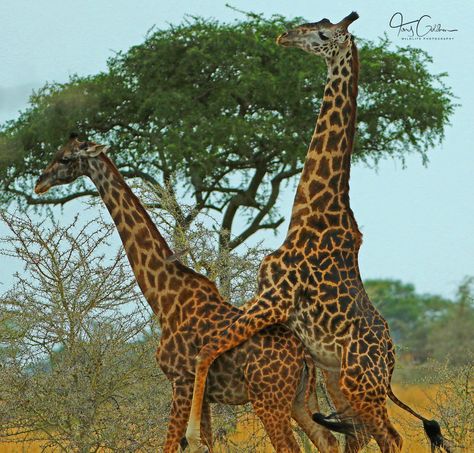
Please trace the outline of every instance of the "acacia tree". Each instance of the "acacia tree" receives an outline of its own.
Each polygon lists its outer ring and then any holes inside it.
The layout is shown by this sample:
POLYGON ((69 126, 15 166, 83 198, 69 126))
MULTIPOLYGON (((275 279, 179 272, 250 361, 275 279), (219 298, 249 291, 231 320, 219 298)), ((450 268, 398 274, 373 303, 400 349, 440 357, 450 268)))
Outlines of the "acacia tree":
POLYGON ((169 400, 169 385, 157 366, 154 357, 157 341, 156 336, 146 342, 140 337, 149 320, 149 313, 144 309, 121 253, 111 260, 104 257, 103 252, 112 228, 77 227, 77 222, 65 227, 38 225, 28 219, 5 214, 1 216, 11 234, 2 240, 2 255, 11 255, 21 260, 25 270, 15 276, 15 286, 0 296, 0 437, 1 441, 40 440, 44 447, 60 451, 90 452, 105 449, 109 451, 155 451, 164 436, 169 400))
MULTIPOLYGON (((281 189, 300 171, 314 124, 326 76, 326 70, 322 60, 293 49, 281 49, 275 43, 275 36, 304 19, 288 20, 278 15, 268 19, 250 13, 245 20, 227 24, 195 18, 177 26, 151 33, 144 42, 109 59, 107 71, 90 77, 73 76, 69 82, 47 84, 31 96, 29 107, 16 120, 7 122, 0 128, 0 185, 2 203, 18 202, 21 206, 63 204, 76 198, 98 195, 84 179, 73 185, 53 190, 49 197, 36 198, 32 193, 32 180, 72 130, 78 131, 82 136, 112 144, 112 152, 120 170, 128 178, 139 178, 159 186, 168 185, 181 198, 186 195, 195 205, 185 218, 189 225, 200 211, 213 211, 221 216, 220 245, 235 248, 257 231, 277 228, 283 221, 276 208, 281 189), (236 213, 246 216, 247 225, 235 235, 232 229, 236 213)), ((358 130, 354 159, 374 162, 386 155, 402 159, 409 153, 418 153, 426 160, 428 151, 440 142, 454 107, 451 90, 442 83, 447 74, 430 74, 429 69, 431 58, 423 50, 405 47, 393 49, 387 39, 380 39, 377 43, 359 40, 361 67, 358 130)))
POLYGON ((258 244, 251 246, 243 245, 238 252, 227 247, 220 247, 216 240, 216 233, 219 229, 219 220, 211 215, 202 212, 197 215, 192 214, 194 207, 185 203, 177 201, 172 192, 158 189, 153 185, 139 183, 134 187, 140 191, 140 197, 150 208, 150 214, 163 235, 181 261, 196 271, 206 275, 210 279, 218 284, 220 294, 235 305, 240 306, 251 299, 257 289, 257 281, 256 277, 261 261, 271 251, 258 244), (195 216, 194 221, 189 228, 187 218, 191 215, 195 216), (160 208, 152 208, 158 204, 160 208))
POLYGON ((446 430, 448 438, 458 451, 472 451, 474 447, 474 366, 472 349, 464 348, 465 358, 463 365, 454 367, 452 362, 448 361, 444 363, 432 363, 432 376, 436 376, 443 381, 438 385, 436 394, 430 398, 430 410, 442 423, 446 430))

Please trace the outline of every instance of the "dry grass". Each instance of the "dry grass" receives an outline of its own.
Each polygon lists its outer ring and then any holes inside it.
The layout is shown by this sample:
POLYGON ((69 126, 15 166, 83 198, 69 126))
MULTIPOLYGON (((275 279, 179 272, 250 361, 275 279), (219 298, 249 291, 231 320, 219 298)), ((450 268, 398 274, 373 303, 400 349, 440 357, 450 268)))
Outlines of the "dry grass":
MULTIPOLYGON (((397 429, 404 438, 404 444, 403 453, 430 453, 430 448, 424 433, 421 422, 406 412, 394 405, 390 403, 389 408, 390 415, 397 429)), ((414 409, 429 418, 435 416, 431 411, 431 401, 435 400, 440 393, 440 385, 411 385, 394 384, 394 391, 399 398, 408 404, 414 409)), ((240 451, 238 447, 239 445, 251 443, 255 435, 260 440, 263 436, 263 429, 259 421, 249 415, 246 419, 240 421, 237 432, 229 437, 228 447, 217 450, 223 453, 236 453, 240 451)), ((465 452, 474 451, 474 446, 471 439, 461 447, 459 447, 454 451, 465 452)), ((267 441, 264 444, 253 450, 257 453, 271 453, 273 450, 267 441)), ((367 452, 375 452, 379 451, 374 441, 366 449, 367 452)))
MULTIPOLYGON (((216 445, 216 453, 240 453, 244 451, 249 451, 257 453, 271 453, 273 450, 266 439, 260 422, 250 414, 242 417, 238 424, 236 432, 228 435, 225 444, 216 445)), ((397 428, 404 438, 404 453, 429 453, 430 449, 420 422, 412 416, 390 403, 389 410, 392 418, 397 428)), ((407 385, 395 384, 394 390, 398 397, 410 405, 416 410, 429 417, 431 415, 429 411, 430 401, 436 398, 440 389, 440 385, 407 385)), ((24 441, 17 443, 0 443, 0 453, 41 453, 43 444, 39 441, 24 441)), ((457 451, 472 451, 472 443, 463 447, 457 451)), ((371 444, 366 451, 377 451, 376 445, 371 444)), ((50 448, 45 451, 55 451, 50 448)))

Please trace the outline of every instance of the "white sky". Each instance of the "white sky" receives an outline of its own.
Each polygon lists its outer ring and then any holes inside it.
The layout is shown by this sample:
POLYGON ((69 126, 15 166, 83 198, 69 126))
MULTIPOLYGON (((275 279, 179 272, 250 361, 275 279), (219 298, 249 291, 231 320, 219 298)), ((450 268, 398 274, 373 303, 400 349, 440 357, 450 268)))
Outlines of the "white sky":
MULTIPOLYGON (((388 161, 382 162, 377 173, 361 165, 353 168, 351 182, 351 199, 353 208, 364 235, 360 261, 363 278, 397 278, 414 283, 419 291, 452 296, 459 282, 465 275, 474 274, 474 203, 474 155, 471 135, 474 124, 474 92, 472 85, 474 66, 474 40, 470 25, 474 17, 474 3, 464 0, 434 3, 428 0, 399 0, 395 3, 366 0, 341 1, 294 0, 290 1, 232 0, 231 4, 243 10, 290 16, 302 16, 313 22, 325 17, 338 21, 353 9, 358 11, 361 18, 351 26, 355 34, 364 38, 375 39, 386 31, 395 44, 406 45, 388 26, 389 18, 398 10, 409 20, 429 13, 433 23, 441 23, 444 28, 458 28, 454 40, 440 41, 421 40, 409 42, 427 51, 434 57, 433 72, 449 72, 447 82, 454 90, 460 104, 451 120, 443 145, 431 151, 429 167, 423 167, 418 156, 407 159, 407 169, 403 170, 398 162, 388 161)), ((15 118, 18 111, 26 107, 29 93, 47 81, 65 82, 73 74, 88 75, 106 69, 106 59, 115 52, 142 42, 146 31, 153 26, 167 27, 169 23, 177 23, 187 14, 230 20, 240 15, 225 7, 225 1, 197 0, 152 1, 147 0, 0 0, 0 121, 15 118)), ((11 271, 18 269, 18 263, 5 261, 0 278, 4 290, 11 283, 11 271)), ((278 247, 286 231, 287 224, 283 224, 276 237, 268 234, 260 236, 268 247, 278 247)), ((279 202, 281 213, 290 213, 294 192, 292 188, 282 193, 279 202)), ((66 207, 62 214, 66 223, 81 206, 77 203, 66 207)))

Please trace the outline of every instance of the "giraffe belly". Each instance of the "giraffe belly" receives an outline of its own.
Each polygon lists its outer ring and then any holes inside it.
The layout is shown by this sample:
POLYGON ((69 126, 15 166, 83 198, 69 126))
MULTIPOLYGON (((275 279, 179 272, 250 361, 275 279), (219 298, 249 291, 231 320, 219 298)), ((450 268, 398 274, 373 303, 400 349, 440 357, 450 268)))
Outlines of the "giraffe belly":
POLYGON ((317 325, 313 317, 307 313, 303 315, 304 311, 301 307, 295 307, 294 311, 287 322, 288 327, 292 330, 303 344, 312 357, 316 365, 321 368, 333 371, 340 369, 342 348, 334 335, 317 325))
POLYGON ((236 366, 236 364, 245 364, 246 359, 243 348, 237 348, 228 351, 217 358, 213 363, 210 369, 206 384, 206 398, 209 402, 235 405, 246 404, 249 400, 243 366, 236 366))

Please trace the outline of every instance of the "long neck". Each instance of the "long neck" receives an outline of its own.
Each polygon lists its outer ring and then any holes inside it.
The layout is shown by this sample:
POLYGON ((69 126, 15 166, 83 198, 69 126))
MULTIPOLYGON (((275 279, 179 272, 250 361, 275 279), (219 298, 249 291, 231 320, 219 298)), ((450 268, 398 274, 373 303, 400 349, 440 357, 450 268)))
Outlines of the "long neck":
MULTIPOLYGON (((290 232, 301 225, 301 219, 316 212, 327 213, 336 213, 346 212, 351 218, 357 230, 357 226, 350 207, 349 194, 350 159, 354 140, 358 83, 358 55, 356 45, 352 42, 343 50, 328 62, 328 76, 321 108, 306 159, 294 202, 290 224, 290 232)), ((327 216, 342 222, 341 216, 327 216)))
POLYGON ((102 153, 100 156, 91 162, 88 175, 96 186, 104 202, 114 221, 124 246, 125 251, 139 286, 155 314, 162 318, 162 309, 163 293, 167 291, 170 280, 174 278, 173 274, 177 273, 177 263, 167 259, 172 255, 172 251, 154 224, 146 211, 138 199, 133 193, 113 163, 102 153))

